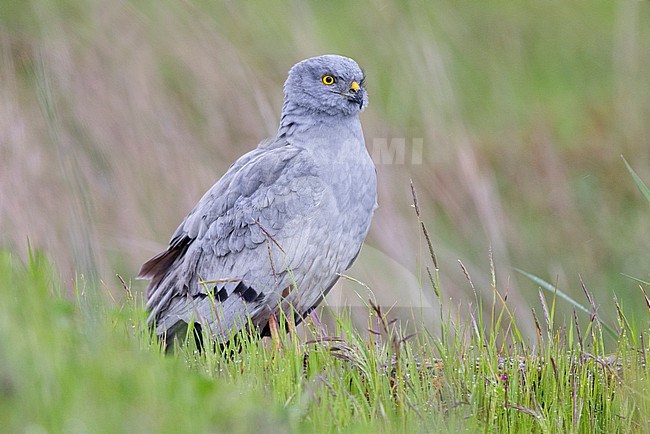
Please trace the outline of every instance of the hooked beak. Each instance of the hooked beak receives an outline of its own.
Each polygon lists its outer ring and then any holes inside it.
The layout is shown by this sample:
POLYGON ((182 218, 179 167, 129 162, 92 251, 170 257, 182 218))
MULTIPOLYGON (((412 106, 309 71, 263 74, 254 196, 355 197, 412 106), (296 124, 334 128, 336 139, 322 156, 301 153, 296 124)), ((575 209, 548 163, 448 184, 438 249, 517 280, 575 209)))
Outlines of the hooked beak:
POLYGON ((363 109, 364 97, 364 91, 359 84, 354 80, 350 85, 349 91, 346 95, 350 101, 354 102, 358 105, 360 110, 363 109))

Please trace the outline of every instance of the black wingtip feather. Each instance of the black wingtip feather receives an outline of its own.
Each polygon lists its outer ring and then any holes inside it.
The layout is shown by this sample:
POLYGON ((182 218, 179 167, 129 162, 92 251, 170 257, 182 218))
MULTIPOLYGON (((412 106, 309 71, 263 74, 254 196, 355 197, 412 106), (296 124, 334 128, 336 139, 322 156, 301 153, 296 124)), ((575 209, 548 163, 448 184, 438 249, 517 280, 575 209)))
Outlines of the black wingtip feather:
POLYGON ((172 265, 176 260, 184 255, 191 241, 188 237, 187 242, 179 242, 153 257, 144 263, 138 273, 137 279, 151 279, 152 281, 151 285, 154 286, 166 275, 172 265))
POLYGON ((237 294, 247 302, 252 302, 258 299, 261 294, 251 287, 247 285, 242 282, 240 282, 234 290, 233 293, 237 294))

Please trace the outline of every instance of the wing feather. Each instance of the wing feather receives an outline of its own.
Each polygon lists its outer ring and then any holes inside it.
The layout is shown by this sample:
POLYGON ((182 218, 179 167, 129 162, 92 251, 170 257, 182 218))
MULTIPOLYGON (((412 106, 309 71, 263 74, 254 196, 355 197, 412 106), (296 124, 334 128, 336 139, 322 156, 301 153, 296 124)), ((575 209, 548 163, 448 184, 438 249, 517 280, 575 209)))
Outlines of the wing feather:
POLYGON ((313 213, 323 191, 322 185, 318 182, 316 168, 310 156, 296 148, 285 144, 281 146, 259 148, 242 157, 228 171, 201 199, 176 230, 167 249, 147 262, 140 271, 140 277, 153 279, 147 290, 147 308, 151 310, 150 323, 155 323, 159 335, 180 321, 190 322, 193 317, 214 328, 217 322, 221 324, 215 332, 216 337, 240 326, 242 317, 277 302, 281 289, 291 283, 287 273, 285 253, 282 244, 289 243, 298 231, 296 222, 313 213))

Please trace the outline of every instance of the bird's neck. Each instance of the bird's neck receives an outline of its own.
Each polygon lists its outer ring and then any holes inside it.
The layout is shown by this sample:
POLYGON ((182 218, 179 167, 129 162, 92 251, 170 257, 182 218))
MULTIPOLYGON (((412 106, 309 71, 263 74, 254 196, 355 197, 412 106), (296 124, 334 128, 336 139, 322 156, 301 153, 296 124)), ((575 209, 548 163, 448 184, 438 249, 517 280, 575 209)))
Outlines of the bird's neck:
POLYGON ((299 105, 284 101, 279 129, 276 137, 276 141, 289 140, 293 145, 298 145, 307 140, 311 141, 326 140, 331 141, 334 136, 343 139, 354 139, 363 142, 363 135, 358 115, 357 113, 347 116, 334 116, 322 113, 317 113, 299 105))

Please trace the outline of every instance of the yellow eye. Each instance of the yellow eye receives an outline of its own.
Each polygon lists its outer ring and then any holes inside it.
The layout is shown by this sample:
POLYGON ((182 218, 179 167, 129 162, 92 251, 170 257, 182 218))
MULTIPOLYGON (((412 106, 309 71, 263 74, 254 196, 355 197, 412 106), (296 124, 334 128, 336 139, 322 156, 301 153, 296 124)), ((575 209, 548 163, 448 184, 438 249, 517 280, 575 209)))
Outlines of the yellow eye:
POLYGON ((321 80, 323 84, 328 85, 332 85, 334 84, 336 80, 335 79, 332 75, 327 74, 323 76, 321 80))

